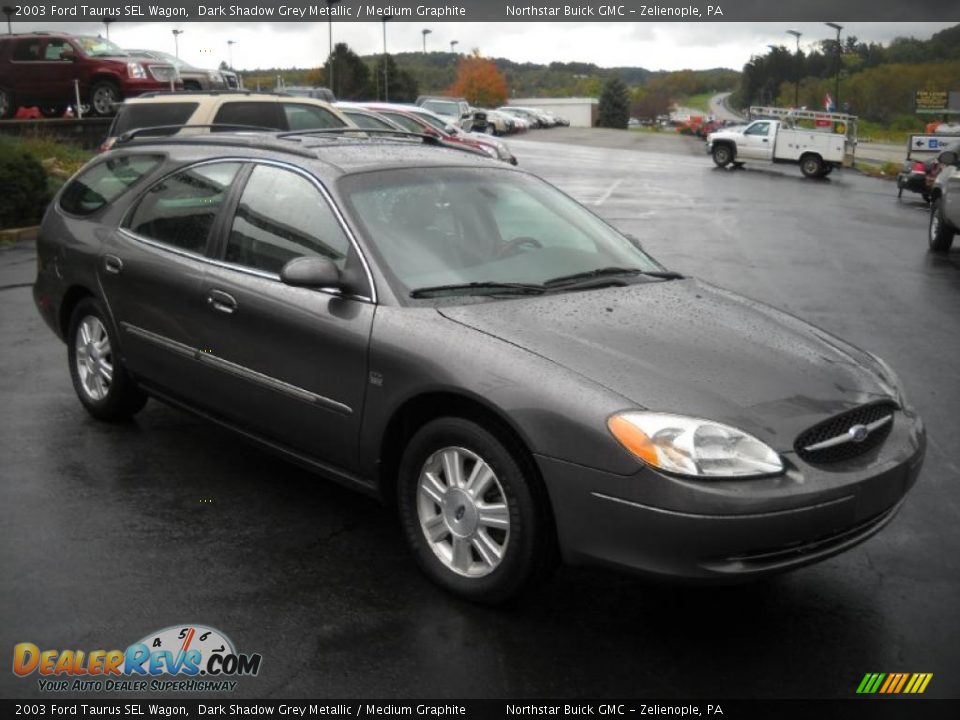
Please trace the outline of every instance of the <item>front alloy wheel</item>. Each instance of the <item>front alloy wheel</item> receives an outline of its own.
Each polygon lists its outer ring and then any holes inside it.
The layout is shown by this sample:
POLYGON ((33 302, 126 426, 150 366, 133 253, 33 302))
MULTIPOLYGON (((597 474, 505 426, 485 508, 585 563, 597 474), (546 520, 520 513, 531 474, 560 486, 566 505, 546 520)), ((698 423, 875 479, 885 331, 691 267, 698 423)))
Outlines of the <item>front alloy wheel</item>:
POLYGON ((494 472, 486 461, 475 453, 463 447, 445 447, 428 458, 421 471, 418 486, 417 510, 421 529, 431 549, 444 566, 455 573, 468 577, 482 577, 495 570, 505 555, 509 540, 510 516, 507 498, 494 472))
POLYGON ((397 491, 399 511, 406 538, 422 570, 439 585, 452 592, 475 601, 496 603, 515 598, 552 569, 557 553, 547 494, 531 458, 503 433, 463 417, 439 417, 423 425, 408 441, 399 467, 397 491))

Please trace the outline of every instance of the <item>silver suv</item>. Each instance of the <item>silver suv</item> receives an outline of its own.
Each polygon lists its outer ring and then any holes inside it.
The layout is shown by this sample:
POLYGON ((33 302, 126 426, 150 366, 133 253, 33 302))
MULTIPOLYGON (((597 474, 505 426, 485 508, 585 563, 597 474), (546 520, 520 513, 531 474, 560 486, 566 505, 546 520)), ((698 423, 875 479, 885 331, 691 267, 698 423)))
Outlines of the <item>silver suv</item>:
POLYGON ((931 191, 931 211, 928 232, 928 240, 930 249, 935 252, 947 252, 951 248, 955 234, 960 230, 960 155, 955 151, 945 151, 938 157, 938 161, 943 167, 937 178, 931 191))

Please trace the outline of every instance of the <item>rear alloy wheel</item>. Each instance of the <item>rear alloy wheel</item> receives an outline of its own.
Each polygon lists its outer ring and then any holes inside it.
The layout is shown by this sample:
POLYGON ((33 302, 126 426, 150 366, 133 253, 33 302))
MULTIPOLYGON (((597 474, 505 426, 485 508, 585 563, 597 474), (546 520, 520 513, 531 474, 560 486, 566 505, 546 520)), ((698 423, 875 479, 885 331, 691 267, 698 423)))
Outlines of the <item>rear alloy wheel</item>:
POLYGON ((823 171, 823 163, 820 157, 812 154, 807 154, 801 160, 800 167, 804 176, 808 178, 814 178, 820 176, 823 171))
POLYGON ((942 203, 942 198, 937 198, 933 203, 931 210, 928 236, 929 246, 930 250, 934 252, 948 252, 952 246, 955 230, 951 227, 943 216, 942 203))
POLYGON ((504 443, 480 425, 462 418, 446 417, 432 421, 420 429, 409 442, 401 463, 398 484, 400 513, 407 540, 424 572, 444 588, 472 600, 491 603, 503 602, 521 593, 552 566, 551 534, 545 500, 537 490, 532 472, 504 443))
POLYGON ((100 303, 92 298, 87 298, 79 302, 73 313, 68 332, 68 359, 74 388, 81 402, 90 414, 98 419, 110 421, 127 419, 140 410, 148 398, 133 382, 123 368, 116 350, 116 343, 109 328, 105 313, 100 303))
POLYGON ((489 123, 486 127, 486 133, 492 136, 498 135, 497 134, 497 132, 495 124, 491 123, 489 123))
POLYGON ((717 166, 722 168, 732 162, 733 158, 733 154, 729 145, 723 144, 714 146, 712 153, 712 157, 714 162, 717 166))
POLYGON ((6 90, 0 89, 0 119, 6 119, 12 117, 15 110, 15 106, 12 93, 6 90))
POLYGON ((111 115, 115 113, 115 106, 120 102, 121 98, 118 88, 111 82, 103 81, 94 85, 91 91, 91 108, 96 115, 103 116, 111 115))

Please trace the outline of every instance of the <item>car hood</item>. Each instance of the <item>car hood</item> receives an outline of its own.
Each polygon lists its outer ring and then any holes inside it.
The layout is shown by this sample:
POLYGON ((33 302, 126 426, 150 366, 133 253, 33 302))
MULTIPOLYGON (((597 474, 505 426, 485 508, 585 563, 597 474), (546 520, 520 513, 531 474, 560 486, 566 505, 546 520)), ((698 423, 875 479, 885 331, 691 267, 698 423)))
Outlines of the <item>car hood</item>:
POLYGON ((738 426, 784 452, 799 432, 820 420, 871 400, 896 397, 897 390, 875 358, 824 331, 776 309, 692 279, 638 283, 624 287, 546 295, 540 297, 437 308, 444 317, 544 357, 623 397, 623 408, 634 407, 706 418, 738 426))

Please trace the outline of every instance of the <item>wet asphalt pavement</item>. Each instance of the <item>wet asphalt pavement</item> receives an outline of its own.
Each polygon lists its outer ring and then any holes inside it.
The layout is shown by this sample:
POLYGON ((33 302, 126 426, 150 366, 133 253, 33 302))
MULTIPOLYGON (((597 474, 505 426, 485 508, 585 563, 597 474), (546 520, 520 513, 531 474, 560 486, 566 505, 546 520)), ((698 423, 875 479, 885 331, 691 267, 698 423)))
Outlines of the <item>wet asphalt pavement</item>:
MULTIPOLYGON (((896 369, 928 426, 930 444, 922 477, 901 513, 881 534, 842 556, 770 581, 740 587, 698 588, 657 585, 603 571, 565 568, 522 606, 506 609, 479 608, 450 597, 423 579, 407 552, 393 511, 252 447, 222 429, 152 401, 131 425, 101 425, 83 411, 70 386, 65 348, 43 324, 31 301, 35 252, 27 243, 0 249, 0 394, 0 570, 0 697, 40 696, 35 678, 17 679, 8 665, 14 643, 29 641, 44 648, 121 649, 157 629, 198 622, 223 630, 241 651, 263 654, 260 676, 241 680, 233 697, 676 697, 851 697, 865 672, 933 672, 927 697, 960 697, 960 443, 960 248, 941 258, 926 252, 927 210, 916 195, 897 201, 893 183, 836 171, 827 181, 805 181, 795 167, 749 167, 742 171, 717 171, 696 141, 635 138, 633 151, 559 144, 561 137, 584 138, 584 132, 557 130, 512 143, 523 167, 545 176, 641 241, 664 264, 788 310, 882 356, 896 369)), ((596 134, 596 145, 616 144, 612 136, 596 134)))

